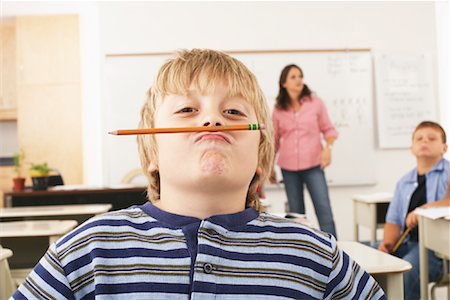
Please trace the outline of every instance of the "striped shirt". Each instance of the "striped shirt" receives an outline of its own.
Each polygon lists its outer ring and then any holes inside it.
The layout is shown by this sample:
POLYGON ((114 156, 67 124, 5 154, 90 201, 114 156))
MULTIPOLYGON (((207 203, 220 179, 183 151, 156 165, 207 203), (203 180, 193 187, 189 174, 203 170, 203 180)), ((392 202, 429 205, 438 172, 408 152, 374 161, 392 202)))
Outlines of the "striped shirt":
POLYGON ((251 208, 235 214, 213 216, 203 220, 171 214, 148 203, 142 206, 137 206, 92 218, 50 246, 46 254, 15 293, 12 299, 93 299, 294 299, 385 299, 384 293, 374 279, 364 271, 347 255, 336 247, 336 242, 333 236, 307 227, 289 220, 258 212, 251 208))

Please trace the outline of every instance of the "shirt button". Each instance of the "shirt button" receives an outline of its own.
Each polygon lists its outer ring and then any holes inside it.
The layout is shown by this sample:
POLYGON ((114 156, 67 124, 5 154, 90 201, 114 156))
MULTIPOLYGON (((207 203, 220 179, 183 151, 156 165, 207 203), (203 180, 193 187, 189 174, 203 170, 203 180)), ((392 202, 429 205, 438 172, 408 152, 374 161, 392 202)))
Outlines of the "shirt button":
POLYGON ((212 273, 213 269, 213 265, 209 263, 205 263, 203 266, 203 269, 206 274, 208 274, 212 273))

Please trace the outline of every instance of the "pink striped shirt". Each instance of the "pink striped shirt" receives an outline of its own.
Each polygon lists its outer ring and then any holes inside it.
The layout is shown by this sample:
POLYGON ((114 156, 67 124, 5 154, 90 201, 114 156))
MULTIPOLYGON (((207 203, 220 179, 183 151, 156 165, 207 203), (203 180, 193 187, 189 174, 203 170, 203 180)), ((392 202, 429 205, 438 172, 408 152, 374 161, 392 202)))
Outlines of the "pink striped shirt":
POLYGON ((272 115, 272 120, 275 131, 275 150, 278 155, 277 164, 283 169, 293 171, 305 170, 320 165, 322 148, 321 133, 324 138, 331 137, 337 138, 338 134, 329 117, 324 102, 318 97, 312 94, 311 97, 305 97, 301 99, 302 105, 300 110, 296 113, 291 106, 286 110, 274 108, 272 115))

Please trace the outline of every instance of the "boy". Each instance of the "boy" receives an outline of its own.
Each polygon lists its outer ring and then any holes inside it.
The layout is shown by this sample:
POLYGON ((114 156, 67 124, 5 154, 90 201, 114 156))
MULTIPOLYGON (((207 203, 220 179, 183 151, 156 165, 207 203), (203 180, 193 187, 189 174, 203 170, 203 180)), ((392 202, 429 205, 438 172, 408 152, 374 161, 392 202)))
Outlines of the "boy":
MULTIPOLYGON (((438 206, 448 204, 449 199, 439 200, 444 198, 449 184, 449 162, 443 156, 447 149, 445 132, 441 126, 435 122, 423 121, 416 127, 412 136, 411 152, 416 156, 417 166, 400 179, 397 185, 393 199, 389 206, 384 227, 384 239, 379 246, 379 250, 392 254, 410 262, 412 266, 412 270, 404 274, 404 291, 405 299, 420 299, 420 280, 418 234, 417 226, 418 218, 413 211, 418 207, 438 206), (393 248, 406 227, 412 229, 403 243, 394 254, 393 248)), ((436 257, 433 251, 428 251, 429 265, 429 282, 436 281, 442 276, 442 260, 436 257)))
POLYGON ((336 248, 336 241, 331 235, 309 229, 303 225, 262 213, 256 190, 258 183, 266 178, 265 170, 269 170, 273 160, 273 132, 265 100, 253 74, 240 62, 222 53, 209 50, 193 50, 181 52, 162 66, 148 94, 148 98, 142 109, 140 127, 182 127, 265 123, 266 129, 262 131, 209 132, 148 135, 139 135, 138 142, 143 169, 149 180, 148 194, 151 201, 144 205, 110 213, 91 219, 50 247, 48 252, 14 296, 18 299, 49 296, 76 299, 90 298, 191 299, 272 299, 276 298, 311 299, 352 298, 379 299, 385 296, 376 282, 345 254, 336 248))

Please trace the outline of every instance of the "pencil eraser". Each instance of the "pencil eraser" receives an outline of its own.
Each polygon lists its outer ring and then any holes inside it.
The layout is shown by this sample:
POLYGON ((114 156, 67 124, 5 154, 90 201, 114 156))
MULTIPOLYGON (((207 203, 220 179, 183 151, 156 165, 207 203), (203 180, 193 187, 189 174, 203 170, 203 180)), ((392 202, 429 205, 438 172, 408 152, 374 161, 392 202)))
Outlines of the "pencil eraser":
POLYGON ((265 124, 260 124, 260 129, 265 129, 265 124))

